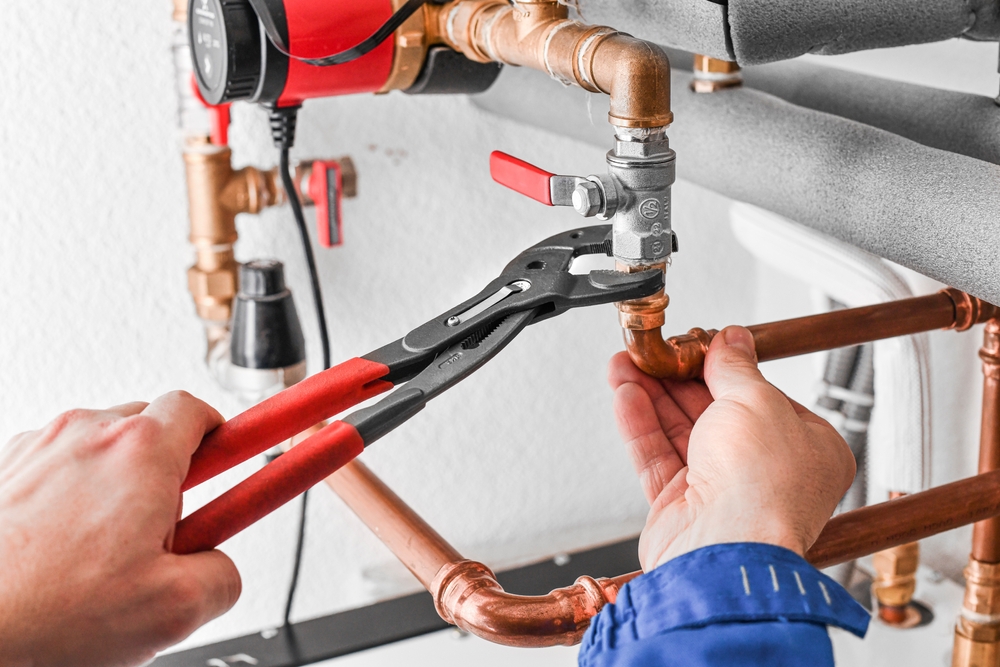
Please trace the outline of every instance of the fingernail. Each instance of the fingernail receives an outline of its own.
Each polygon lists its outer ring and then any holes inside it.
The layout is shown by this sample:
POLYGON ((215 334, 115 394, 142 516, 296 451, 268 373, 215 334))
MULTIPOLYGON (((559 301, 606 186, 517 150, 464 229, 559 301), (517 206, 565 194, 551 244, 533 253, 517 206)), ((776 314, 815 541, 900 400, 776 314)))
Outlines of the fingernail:
POLYGON ((748 330, 742 327, 728 327, 723 331, 725 343, 730 346, 735 347, 742 351, 745 355, 752 358, 755 354, 755 349, 753 337, 748 330))

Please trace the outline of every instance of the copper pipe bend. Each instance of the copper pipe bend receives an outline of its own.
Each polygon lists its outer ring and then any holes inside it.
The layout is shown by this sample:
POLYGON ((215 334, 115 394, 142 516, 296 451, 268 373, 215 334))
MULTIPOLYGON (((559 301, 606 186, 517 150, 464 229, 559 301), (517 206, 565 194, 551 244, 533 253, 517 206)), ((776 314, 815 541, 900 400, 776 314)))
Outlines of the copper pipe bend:
POLYGON ((478 562, 464 560, 442 566, 431 587, 437 611, 444 620, 479 637, 495 643, 518 647, 540 647, 560 645, 574 645, 580 642, 591 620, 606 603, 613 603, 621 586, 631 577, 612 579, 581 577, 571 586, 555 590, 544 596, 518 596, 504 591, 489 568, 478 562))

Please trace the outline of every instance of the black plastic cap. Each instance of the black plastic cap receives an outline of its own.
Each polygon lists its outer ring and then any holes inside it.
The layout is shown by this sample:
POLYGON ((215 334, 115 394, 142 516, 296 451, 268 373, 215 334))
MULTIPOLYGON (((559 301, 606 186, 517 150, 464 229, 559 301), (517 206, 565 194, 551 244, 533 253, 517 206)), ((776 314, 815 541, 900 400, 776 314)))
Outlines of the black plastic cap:
POLYGON ((463 55, 445 46, 430 47, 422 70, 413 85, 403 92, 410 94, 474 94, 484 92, 497 80, 503 65, 497 63, 481 63, 470 60, 463 55))
POLYGON ((197 85, 206 102, 213 105, 252 98, 257 90, 262 70, 262 36, 257 16, 247 0, 190 0, 188 8, 188 24, 190 47, 197 85))
POLYGON ((283 265, 280 261, 266 259, 262 260, 253 260, 240 266, 240 292, 250 297, 281 296, 286 290, 283 271, 283 265))
POLYGON ((283 368, 297 364, 305 359, 304 338, 291 292, 285 286, 282 263, 275 260, 253 260, 242 265, 240 271, 240 288, 235 300, 231 328, 230 354, 233 365, 246 368, 267 369, 283 368))

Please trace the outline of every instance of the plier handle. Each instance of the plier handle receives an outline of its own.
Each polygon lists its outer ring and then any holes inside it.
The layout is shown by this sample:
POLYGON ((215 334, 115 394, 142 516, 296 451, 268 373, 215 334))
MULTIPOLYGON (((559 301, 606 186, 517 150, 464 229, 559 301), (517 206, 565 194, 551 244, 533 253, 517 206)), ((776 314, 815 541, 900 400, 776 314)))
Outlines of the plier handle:
POLYGON ((245 411, 209 433, 192 458, 188 475, 181 488, 185 491, 347 409, 404 383, 383 400, 326 426, 283 455, 178 523, 173 544, 174 553, 190 553, 212 549, 329 476, 374 442, 419 412, 427 402, 474 372, 506 346, 524 327, 575 308, 650 296, 663 287, 663 271, 651 270, 631 274, 599 270, 580 276, 569 271, 574 259, 586 254, 611 254, 610 225, 600 225, 559 233, 521 253, 482 292, 415 329, 391 344, 312 376, 245 411))

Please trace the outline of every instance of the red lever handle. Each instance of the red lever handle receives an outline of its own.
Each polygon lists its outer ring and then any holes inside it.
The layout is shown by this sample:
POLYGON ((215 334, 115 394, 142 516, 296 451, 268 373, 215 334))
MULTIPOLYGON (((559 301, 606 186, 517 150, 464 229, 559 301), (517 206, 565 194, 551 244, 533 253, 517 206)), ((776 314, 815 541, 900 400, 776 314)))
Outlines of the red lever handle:
POLYGON ((176 526, 172 549, 176 554, 188 554, 212 549, 296 497, 322 480, 359 455, 364 449, 363 439, 354 427, 343 422, 334 422, 325 427, 236 486, 182 520, 176 526))
POLYGON ((343 188, 343 180, 340 162, 315 160, 313 164, 308 184, 308 193, 316 208, 317 227, 319 244, 327 249, 343 243, 342 235, 341 203, 343 188))
POLYGON ((187 477, 182 486, 182 490, 187 490, 288 439, 325 419, 392 388, 393 383, 381 380, 390 371, 386 365, 359 358, 354 358, 308 378, 260 403, 221 425, 207 435, 193 456, 187 477))
POLYGON ((490 170, 492 178, 498 183, 549 206, 553 206, 550 180, 555 175, 508 154, 498 151, 493 151, 490 157, 490 170))
POLYGON ((202 95, 195 79, 194 74, 192 74, 191 81, 191 85, 194 95, 206 108, 209 114, 211 125, 211 143, 220 146, 224 146, 228 144, 228 129, 231 121, 230 114, 231 103, 226 103, 219 105, 212 105, 207 102, 202 95))

